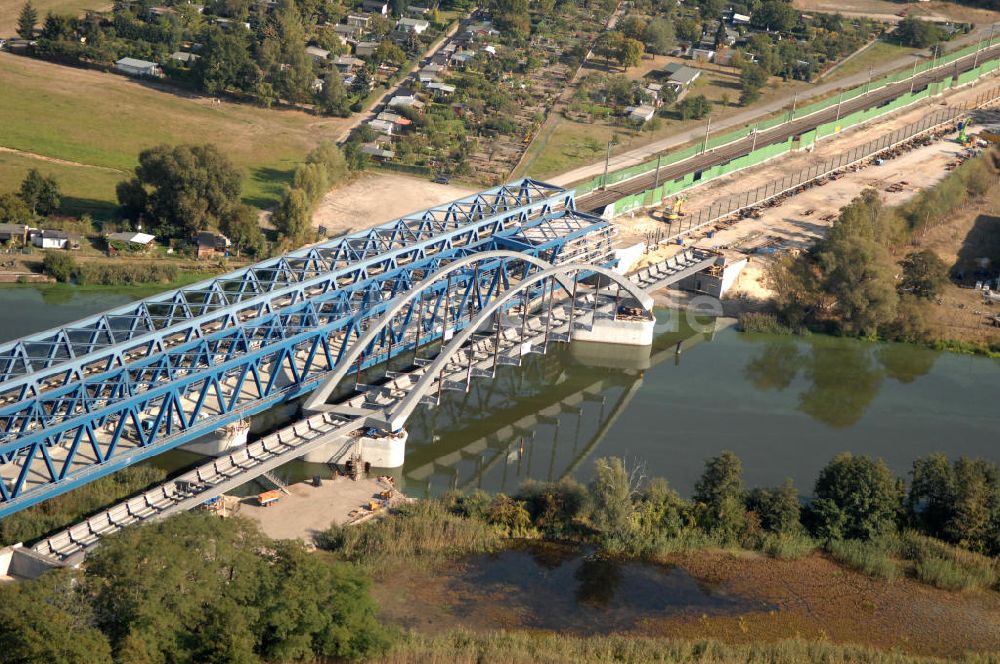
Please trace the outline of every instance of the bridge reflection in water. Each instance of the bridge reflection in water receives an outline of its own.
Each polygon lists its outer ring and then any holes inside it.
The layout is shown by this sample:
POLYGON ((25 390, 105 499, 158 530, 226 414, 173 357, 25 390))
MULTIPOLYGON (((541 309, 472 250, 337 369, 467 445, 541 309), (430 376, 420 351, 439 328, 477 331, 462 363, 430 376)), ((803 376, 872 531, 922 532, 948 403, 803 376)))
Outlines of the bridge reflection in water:
POLYGON ((722 323, 710 320, 705 326, 706 332, 696 332, 686 325, 679 331, 659 334, 651 350, 578 342, 546 355, 534 355, 520 367, 503 367, 493 381, 476 381, 468 392, 448 392, 436 408, 419 408, 411 417, 407 426, 410 433, 400 486, 412 495, 435 495, 450 489, 512 492, 527 478, 550 482, 574 475, 588 475, 587 463, 600 455, 600 443, 642 386, 644 371, 663 362, 680 362, 679 343, 681 351, 710 338, 722 323))

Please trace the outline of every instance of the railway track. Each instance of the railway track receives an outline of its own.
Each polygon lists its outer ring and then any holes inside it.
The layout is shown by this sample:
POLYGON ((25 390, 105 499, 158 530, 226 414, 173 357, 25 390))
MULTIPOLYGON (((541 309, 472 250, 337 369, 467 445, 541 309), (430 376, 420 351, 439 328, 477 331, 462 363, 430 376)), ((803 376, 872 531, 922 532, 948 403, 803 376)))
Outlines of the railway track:
POLYGON ((652 171, 577 197, 576 208, 583 211, 596 211, 620 199, 655 187, 659 183, 666 182, 719 165, 748 154, 752 148, 760 148, 783 142, 791 137, 800 135, 821 125, 860 111, 884 105, 905 93, 921 91, 931 84, 947 80, 972 69, 980 63, 1000 55, 1000 43, 945 65, 852 99, 804 117, 758 132, 755 138, 750 135, 738 141, 712 149, 679 162, 663 166, 658 172, 652 171))

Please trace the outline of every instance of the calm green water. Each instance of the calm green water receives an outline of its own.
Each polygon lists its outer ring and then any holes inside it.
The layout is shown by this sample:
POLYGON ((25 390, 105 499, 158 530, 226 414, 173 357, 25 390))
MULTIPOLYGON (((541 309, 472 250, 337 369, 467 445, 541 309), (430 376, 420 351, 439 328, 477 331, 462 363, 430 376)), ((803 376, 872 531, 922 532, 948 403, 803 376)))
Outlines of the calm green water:
POLYGON ((682 615, 726 615, 769 610, 773 607, 762 601, 732 595, 697 580, 680 568, 633 561, 624 561, 595 557, 590 550, 555 544, 531 542, 492 554, 472 556, 441 573, 446 580, 450 602, 447 610, 457 618, 489 614, 502 607, 508 627, 573 632, 586 635, 615 633, 643 628, 645 619, 682 615))
MULTIPOLYGON (((494 381, 478 380, 470 393, 446 392, 439 408, 418 410, 408 425, 410 436, 405 467, 394 472, 413 495, 435 494, 453 487, 513 491, 525 478, 552 480, 567 476, 588 480, 594 458, 614 454, 645 465, 648 475, 665 477, 682 493, 689 494, 706 458, 729 448, 742 458, 748 485, 776 484, 791 476, 807 494, 820 468, 836 453, 847 450, 881 456, 897 474, 906 474, 914 458, 934 452, 1000 459, 997 444, 1000 431, 1000 361, 931 351, 926 349, 817 336, 803 338, 742 335, 730 328, 713 334, 662 332, 646 361, 579 344, 544 356, 530 356, 522 367, 503 367, 494 381), (680 357, 674 353, 678 340, 686 344, 680 357)), ((66 289, 2 288, 0 294, 0 339, 11 339, 130 301, 128 294, 66 289)), ((289 480, 329 471, 322 466, 297 463, 283 469, 289 480)), ((157 463, 172 469, 192 463, 196 457, 179 451, 160 456, 157 463)), ((667 320, 669 313, 661 310, 657 318, 667 320)))

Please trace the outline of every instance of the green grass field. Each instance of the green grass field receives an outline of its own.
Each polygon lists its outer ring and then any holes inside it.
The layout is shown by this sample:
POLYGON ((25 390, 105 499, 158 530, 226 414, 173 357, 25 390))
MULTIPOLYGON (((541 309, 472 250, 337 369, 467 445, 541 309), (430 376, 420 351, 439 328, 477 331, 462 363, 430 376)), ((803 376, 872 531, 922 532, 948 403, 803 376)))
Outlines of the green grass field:
MULTIPOLYGON (((92 2, 88 0, 31 0, 38 14, 38 24, 41 25, 49 11, 62 14, 82 15, 88 9, 104 10, 110 7, 110 3, 99 0, 92 2)), ((15 36, 17 20, 25 0, 0 0, 0 38, 7 38, 15 36)))
POLYGON ((0 192, 14 191, 18 188, 25 173, 34 167, 44 174, 53 176, 58 180, 63 197, 61 209, 61 213, 72 216, 88 214, 97 219, 107 218, 113 215, 115 208, 115 185, 125 176, 119 171, 96 167, 68 165, 50 162, 19 154, 0 151, 0 192))
MULTIPOLYGON (((615 135, 618 142, 615 153, 627 151, 679 133, 705 126, 706 120, 681 120, 670 117, 659 119, 659 129, 637 132, 628 128, 597 124, 589 124, 561 118, 553 130, 538 137, 531 145, 521 167, 516 173, 544 179, 584 165, 600 161, 604 158, 607 142, 615 135)), ((739 96, 737 77, 716 72, 706 72, 695 84, 689 94, 705 96, 715 103, 712 113, 713 122, 747 110, 736 104, 739 96), (724 97, 728 97, 728 104, 721 103, 724 97)), ((776 78, 763 89, 761 99, 754 105, 763 106, 779 96, 808 86, 801 82, 778 83, 776 78)))
POLYGON ((823 81, 835 80, 865 71, 874 66, 897 59, 909 54, 926 53, 926 49, 920 49, 902 46, 880 40, 866 50, 847 60, 842 65, 827 76, 823 77, 823 81))
POLYGON ((134 167, 140 150, 162 143, 215 143, 244 173, 244 200, 261 209, 275 204, 297 163, 323 138, 332 137, 345 120, 321 118, 300 111, 265 109, 243 104, 222 103, 178 91, 158 89, 122 76, 63 66, 4 53, 0 57, 0 77, 3 93, 0 97, 0 146, 73 163, 61 166, 26 156, 5 163, 15 168, 4 168, 0 183, 7 191, 33 165, 57 175, 74 197, 89 201, 91 206, 114 204, 114 184, 134 167), (86 169, 72 164, 101 167, 112 170, 86 169))

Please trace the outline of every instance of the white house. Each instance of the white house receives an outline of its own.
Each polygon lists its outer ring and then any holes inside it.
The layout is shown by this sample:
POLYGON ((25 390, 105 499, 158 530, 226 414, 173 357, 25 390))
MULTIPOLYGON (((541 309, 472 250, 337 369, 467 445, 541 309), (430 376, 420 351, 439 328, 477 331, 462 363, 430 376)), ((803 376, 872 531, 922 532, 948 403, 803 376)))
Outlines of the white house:
POLYGON ((170 55, 170 59, 181 63, 187 66, 192 66, 201 57, 198 55, 193 53, 177 51, 170 55))
POLYGON ((655 107, 648 105, 639 105, 641 106, 627 108, 629 120, 638 124, 642 124, 652 119, 655 114, 655 107))
POLYGON ((356 25, 348 24, 336 24, 333 29, 335 33, 341 37, 343 41, 347 39, 352 39, 362 32, 362 28, 356 25))
POLYGON ((395 124, 389 121, 376 118, 371 120, 367 123, 372 129, 380 133, 391 136, 394 132, 395 124))
POLYGON ((387 16, 389 12, 389 4, 383 0, 363 0, 363 10, 370 13, 379 14, 383 16, 387 16))
POLYGON ((32 235, 31 240, 34 246, 44 249, 64 249, 69 247, 70 243, 69 235, 65 231, 51 230, 39 230, 32 235))
POLYGON ((310 56, 314 61, 321 62, 328 60, 330 56, 331 52, 317 46, 307 46, 305 49, 306 54, 310 56))
POLYGON ((396 29, 405 32, 412 32, 416 34, 421 34, 429 28, 429 22, 421 19, 407 18, 401 18, 396 25, 396 29))
POLYGON ((365 57, 374 55, 379 46, 379 42, 369 41, 365 41, 359 42, 355 45, 355 55, 359 57, 365 57))
POLYGON ((445 97, 454 93, 456 89, 456 86, 434 81, 436 82, 431 82, 426 85, 426 89, 431 92, 437 97, 445 97))
POLYGON ((395 154, 392 150, 382 148, 373 142, 362 146, 361 151, 362 153, 379 159, 388 160, 394 158, 395 154))
POLYGON ((118 232, 109 234, 106 238, 108 242, 118 242, 146 247, 155 239, 154 235, 138 232, 118 232))
POLYGON ((350 56, 340 55, 334 62, 335 66, 342 71, 351 70, 355 68, 364 66, 365 62, 358 58, 350 56))
POLYGON ((396 107, 407 107, 419 110, 423 108, 425 104, 417 99, 414 95, 396 95, 390 99, 387 105, 389 108, 396 107))
POLYGON ((349 14, 346 18, 347 25, 351 25, 363 29, 368 28, 371 16, 364 14, 349 14))
POLYGON ((115 69, 122 73, 133 76, 149 76, 158 77, 162 75, 159 65, 157 63, 128 57, 124 57, 115 62, 115 69))
POLYGON ((749 25, 751 20, 751 16, 737 13, 734 13, 732 17, 732 23, 735 25, 749 25))

